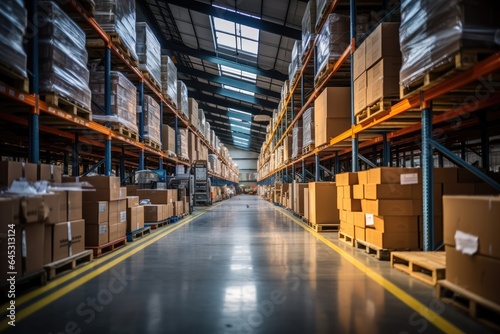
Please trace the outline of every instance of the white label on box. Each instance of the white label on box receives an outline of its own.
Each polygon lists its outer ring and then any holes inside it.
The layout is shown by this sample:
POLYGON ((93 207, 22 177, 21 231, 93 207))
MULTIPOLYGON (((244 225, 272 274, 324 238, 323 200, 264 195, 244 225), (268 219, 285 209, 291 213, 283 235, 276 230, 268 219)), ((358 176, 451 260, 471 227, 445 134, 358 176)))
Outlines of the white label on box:
POLYGON ((459 230, 457 230, 454 237, 455 239, 456 247, 457 251, 459 251, 464 254, 468 255, 472 255, 478 252, 478 243, 479 239, 478 236, 477 236, 463 232, 459 230))
POLYGON ((400 183, 401 185, 405 185, 418 184, 418 173, 412 173, 408 174, 401 174, 400 177, 400 183))
POLYGON ((99 213, 105 212, 106 211, 106 207, 107 207, 106 203, 100 203, 99 206, 99 213))
POLYGON ((107 225, 99 225, 99 232, 100 236, 102 234, 107 234, 107 225))
POLYGON ((374 215, 372 214, 365 214, 365 222, 366 220, 365 225, 368 226, 373 226, 374 224, 374 215))
POLYGON ((127 219, 126 211, 121 211, 120 214, 120 222, 125 222, 127 219))

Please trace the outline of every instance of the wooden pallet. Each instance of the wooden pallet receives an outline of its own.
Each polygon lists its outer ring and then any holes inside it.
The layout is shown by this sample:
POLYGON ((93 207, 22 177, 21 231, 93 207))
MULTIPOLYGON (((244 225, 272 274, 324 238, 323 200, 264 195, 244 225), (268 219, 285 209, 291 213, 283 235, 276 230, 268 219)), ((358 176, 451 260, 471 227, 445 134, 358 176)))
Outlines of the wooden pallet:
POLYGON ((487 326, 497 331, 500 331, 500 305, 469 291, 446 280, 439 280, 436 285, 435 292, 437 297, 441 299, 445 303, 449 304, 465 313, 469 314, 473 318, 487 326))
MULTIPOLYGON (((173 100, 169 95, 165 94, 163 94, 163 96, 169 105, 173 106, 173 108, 177 110, 176 107, 177 109, 177 100, 173 100)), ((183 114, 183 112, 181 111, 179 112, 183 114)))
POLYGON ((437 281, 445 278, 446 267, 445 252, 421 252, 417 251, 411 252, 402 252, 396 251, 391 253, 390 259, 392 267, 433 286, 436 286, 437 281))
POLYGON ((398 102, 399 102, 399 99, 395 98, 387 97, 385 97, 380 99, 356 115, 356 123, 358 124, 361 122, 371 118, 381 112, 386 110, 398 102))
MULTIPOLYGON (((47 272, 43 269, 24 276, 15 279, 15 291, 16 297, 20 296, 24 292, 46 285, 47 281, 47 272)), ((0 301, 6 302, 10 301, 7 298, 8 291, 10 290, 10 285, 8 281, 5 285, 2 281, 2 285, 0 285, 0 291, 2 294, 0 301)))
POLYGON ((29 92, 29 79, 19 74, 12 68, 7 64, 0 64, 0 81, 11 87, 24 92, 29 92))
POLYGON ((151 228, 148 226, 129 232, 126 233, 127 241, 127 242, 131 242, 150 234, 151 232, 151 228))
POLYGON ((113 131, 117 132, 126 137, 136 141, 139 141, 139 136, 137 132, 129 129, 126 127, 122 125, 112 125, 111 128, 113 131))
POLYGON ((168 219, 158 222, 145 222, 144 225, 146 227, 150 227, 151 230, 155 230, 161 227, 163 227, 167 225, 171 222, 170 219, 168 219))
POLYGON ((375 256, 377 259, 386 261, 390 260, 390 258, 391 250, 387 249, 384 249, 377 246, 371 244, 365 241, 357 240, 355 240, 355 246, 356 248, 364 250, 367 254, 371 254, 375 256))
POLYGON ((160 91, 161 93, 162 89, 161 83, 157 82, 155 78, 150 74, 144 66, 146 66, 142 64, 139 64, 139 68, 144 78, 145 79, 154 87, 159 91, 160 91))
POLYGON ((91 111, 64 97, 60 96, 56 94, 40 94, 40 99, 53 106, 65 111, 69 113, 83 118, 87 120, 92 121, 92 113, 91 111))
POLYGON ((340 228, 340 224, 310 224, 310 227, 317 232, 338 232, 340 228))
MULTIPOLYGON (((323 8, 322 8, 320 13, 317 12, 317 16, 316 27, 316 31, 318 31, 322 22, 325 18, 331 11, 331 7, 332 3, 334 0, 327 0, 327 2, 326 0, 323 8)), ((317 8, 317 11, 320 10, 321 9, 317 8)))
POLYGON ((305 147, 303 147, 302 151, 302 155, 305 155, 313 150, 314 150, 315 146, 314 144, 310 144, 305 147))
POLYGON ((152 148, 157 150, 161 150, 161 144, 159 144, 156 142, 149 139, 144 139, 144 144, 152 148))
POLYGON ((178 115, 182 118, 187 121, 189 121, 189 119, 188 115, 187 115, 180 109, 176 109, 178 115))
MULTIPOLYGON (((117 33, 110 33, 109 35, 112 42, 119 52, 124 59, 133 66, 136 67, 139 65, 138 60, 132 58, 131 52, 128 49, 123 43, 120 37, 117 33)), ((91 48, 104 49, 105 45, 104 41, 100 38, 87 38, 86 43, 87 48, 91 48)))
POLYGON ((93 252, 93 256, 96 258, 106 255, 126 245, 127 243, 126 237, 122 237, 120 238, 115 240, 99 246, 86 247, 86 249, 92 250, 93 252))
POLYGON ((347 244, 353 247, 355 242, 354 238, 348 235, 341 231, 338 232, 338 237, 340 241, 342 241, 347 244))
POLYGON ((400 99, 405 99, 417 94, 422 90, 426 90, 450 78, 458 72, 466 70, 472 67, 492 53, 492 51, 474 50, 461 50, 453 56, 451 60, 442 64, 435 68, 431 69, 421 77, 417 79, 407 86, 400 86, 400 99))
POLYGON ((331 62, 329 61, 316 75, 314 80, 314 84, 316 88, 332 70, 333 72, 334 64, 335 66, 335 61, 331 62))
POLYGON ((189 162, 189 159, 188 159, 181 157, 177 157, 177 160, 184 162, 189 162))
POLYGON ((69 257, 53 262, 44 265, 45 270, 46 270, 48 275, 48 279, 51 280, 67 272, 75 269, 81 266, 89 263, 93 261, 93 254, 92 250, 86 250, 84 251, 69 257))
POLYGON ((314 43, 315 37, 316 39, 316 34, 311 33, 311 37, 309 43, 307 43, 306 47, 302 50, 301 61, 302 65, 303 64, 305 63, 305 59, 310 49, 314 43))

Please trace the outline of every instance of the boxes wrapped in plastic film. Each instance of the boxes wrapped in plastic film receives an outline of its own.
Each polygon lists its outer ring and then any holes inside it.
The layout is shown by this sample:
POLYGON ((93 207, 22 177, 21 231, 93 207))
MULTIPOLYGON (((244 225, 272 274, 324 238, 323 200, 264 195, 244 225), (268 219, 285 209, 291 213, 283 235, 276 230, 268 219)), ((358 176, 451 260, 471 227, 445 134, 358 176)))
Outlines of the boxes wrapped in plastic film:
POLYGON ((7 0, 0 2, 0 20, 2 24, 0 28, 0 47, 2 51, 0 54, 0 63, 5 67, 19 75, 26 78, 27 76, 27 55, 23 47, 23 43, 24 33, 27 26, 27 12, 24 6, 24 0, 7 0))
MULTIPOLYGON (((152 141, 161 145, 161 140, 160 129, 161 125, 160 120, 160 106, 150 95, 144 95, 144 138, 152 141)), ((139 117, 139 115, 136 116, 139 117)))
POLYGON ((38 3, 39 10, 44 12, 44 23, 39 26, 39 93, 44 94, 44 93, 53 94, 63 97, 89 110, 91 107, 91 93, 89 87, 89 71, 87 67, 88 56, 85 45, 86 41, 85 34, 81 28, 54 2, 42 1, 38 3))
POLYGON ((198 109, 198 129, 203 135, 205 132, 205 127, 206 123, 205 114, 203 110, 204 109, 198 109))
POLYGON ((308 51, 311 41, 313 41, 316 35, 315 33, 316 29, 315 30, 316 20, 316 0, 310 0, 307 4, 302 21, 302 41, 301 39, 302 47, 302 51, 301 58, 302 54, 308 51))
POLYGON ((315 0, 316 2, 316 20, 315 24, 317 28, 318 27, 320 23, 322 17, 324 17, 325 16, 320 15, 326 13, 327 9, 330 7, 334 0, 315 0))
POLYGON ((162 78, 161 74, 162 70, 161 47, 159 42, 149 26, 144 22, 136 22, 136 50, 139 62, 138 69, 148 72, 155 82, 160 86, 162 85, 162 78))
POLYGON ((188 91, 187 86, 181 81, 179 79, 177 82, 177 111, 180 111, 181 115, 182 113, 187 120, 189 117, 188 93, 188 91))
POLYGON ((188 140, 189 132, 187 128, 183 128, 185 129, 178 129, 179 134, 177 138, 178 142, 178 157, 182 159, 188 160, 190 159, 188 151, 188 140))
POLYGON ((288 96, 290 88, 290 84, 289 80, 285 80, 281 90, 281 101, 285 100, 288 96))
POLYGON ((303 145, 302 148, 304 148, 310 145, 314 145, 315 141, 315 137, 314 114, 314 108, 312 107, 304 111, 303 116, 303 134, 302 141, 303 145))
POLYGON ((209 122, 207 120, 205 123, 205 129, 204 136, 206 140, 210 143, 210 137, 211 127, 209 122))
MULTIPOLYGON (((302 53, 302 46, 301 41, 296 40, 293 47, 291 57, 291 62, 289 65, 289 80, 292 85, 293 85, 294 81, 294 77, 301 71, 302 67, 302 59, 301 61, 302 53)), ((282 96, 282 98, 286 98, 286 96, 282 96)))
POLYGON ((177 109, 177 92, 178 88, 177 73, 177 69, 175 65, 169 56, 163 55, 161 58, 161 76, 162 94, 170 100, 171 100, 173 104, 177 109))
POLYGON ((100 122, 107 122, 119 125, 124 127, 131 131, 138 132, 136 112, 137 108, 136 88, 122 73, 115 71, 110 71, 111 81, 111 115, 106 115, 104 110, 105 96, 104 72, 99 70, 91 70, 90 86, 92 93, 92 99, 94 103, 92 105, 93 120, 100 122))
POLYGON ((299 127, 296 123, 292 129, 292 159, 296 159, 302 155, 302 151, 303 143, 302 141, 303 131, 302 127, 299 127))
POLYGON ((339 59, 343 52, 346 50, 350 43, 350 33, 349 29, 350 25, 350 18, 348 15, 338 14, 330 14, 317 38, 317 54, 318 74, 326 67, 328 63, 339 59))
POLYGON ((95 19, 104 31, 109 34, 115 34, 119 36, 121 44, 128 49, 130 55, 134 60, 138 60, 136 52, 136 4, 135 0, 101 0, 96 2, 95 9, 95 19))
MULTIPOLYGON (((497 49, 500 43, 500 22, 497 17, 500 10, 500 2, 495 0, 476 1, 472 0, 420 0, 416 1, 410 0, 402 0, 401 5, 400 46, 403 58, 403 62, 400 73, 400 84, 407 87, 430 71, 453 60, 455 56, 460 50, 473 49, 497 49)), ((466 66, 467 59, 462 59, 462 63, 466 66)), ((471 65, 478 61, 472 60, 471 65)))
POLYGON ((284 150, 283 145, 279 145, 275 152, 277 154, 275 155, 276 161, 276 166, 279 167, 284 164, 284 150))
POLYGON ((216 163, 218 160, 218 158, 216 154, 208 154, 207 160, 209 171, 215 172, 216 168, 216 163))

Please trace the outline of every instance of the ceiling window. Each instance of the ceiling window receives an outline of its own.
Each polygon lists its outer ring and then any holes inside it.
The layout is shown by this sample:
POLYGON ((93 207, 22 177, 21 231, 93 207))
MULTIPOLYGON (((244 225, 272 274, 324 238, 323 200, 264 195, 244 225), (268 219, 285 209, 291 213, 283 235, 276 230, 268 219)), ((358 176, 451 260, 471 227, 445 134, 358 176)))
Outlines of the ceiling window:
POLYGON ((226 85, 221 86, 226 89, 241 93, 253 96, 256 94, 253 92, 241 89, 232 86, 226 85))

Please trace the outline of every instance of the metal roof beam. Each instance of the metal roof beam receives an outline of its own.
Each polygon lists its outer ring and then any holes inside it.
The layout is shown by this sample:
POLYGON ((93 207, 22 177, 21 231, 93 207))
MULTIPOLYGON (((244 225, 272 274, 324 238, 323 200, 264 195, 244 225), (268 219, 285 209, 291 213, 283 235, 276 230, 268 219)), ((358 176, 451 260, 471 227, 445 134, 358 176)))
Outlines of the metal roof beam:
MULTIPOLYGON (((212 122, 222 122, 225 124, 229 123, 230 124, 231 124, 248 128, 251 132, 255 133, 259 133, 264 135, 266 134, 265 129, 259 128, 248 123, 242 122, 241 122, 237 120, 228 119, 223 117, 215 116, 212 114, 205 114, 205 116, 209 121, 209 122, 212 126, 212 122)), ((236 130, 240 130, 238 127, 236 130)))
POLYGON ((274 34, 298 40, 302 39, 302 34, 301 30, 285 26, 261 19, 238 13, 208 4, 197 1, 173 0, 169 0, 167 4, 172 4, 180 7, 199 12, 203 14, 209 15, 237 23, 274 34))
POLYGON ((255 115, 262 114, 271 115, 271 113, 265 110, 261 110, 260 108, 251 108, 247 107, 235 102, 229 101, 228 100, 212 96, 195 91, 189 91, 188 93, 189 97, 191 97, 201 102, 203 101, 209 103, 227 107, 235 109, 255 115))
POLYGON ((184 66, 177 64, 177 71, 183 73, 187 75, 193 76, 217 83, 232 86, 241 89, 254 92, 258 94, 269 96, 278 99, 282 98, 280 92, 276 92, 271 90, 261 88, 256 85, 246 81, 237 79, 222 75, 218 75, 212 74, 207 72, 184 66))
POLYGON ((215 94, 252 104, 267 109, 271 112, 278 107, 278 103, 266 100, 260 99, 248 94, 242 93, 228 89, 192 80, 185 80, 184 83, 189 87, 195 88, 199 91, 206 91, 215 94))
POLYGON ((249 115, 242 114, 230 111, 226 109, 216 108, 209 106, 205 103, 203 102, 199 102, 199 108, 214 114, 223 115, 240 119, 245 121, 252 122, 253 120, 253 116, 249 115))
POLYGON ((174 52, 191 56, 196 57, 203 60, 209 61, 215 64, 224 65, 238 70, 242 70, 247 72, 265 77, 277 80, 284 81, 288 79, 288 74, 284 74, 280 72, 273 70, 264 70, 255 65, 245 64, 232 60, 224 58, 219 57, 216 53, 204 50, 201 50, 188 47, 181 43, 169 41, 167 45, 168 49, 174 52))

